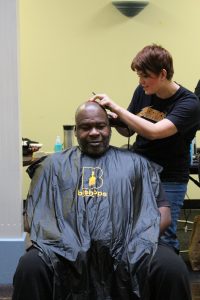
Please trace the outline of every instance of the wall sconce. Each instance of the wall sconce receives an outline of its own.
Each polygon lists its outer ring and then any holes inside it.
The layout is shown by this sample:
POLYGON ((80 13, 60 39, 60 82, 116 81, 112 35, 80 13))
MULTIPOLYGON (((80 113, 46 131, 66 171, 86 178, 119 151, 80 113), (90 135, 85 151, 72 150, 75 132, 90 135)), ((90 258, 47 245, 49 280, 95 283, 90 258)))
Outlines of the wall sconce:
POLYGON ((115 0, 117 1, 112 1, 112 4, 123 14, 128 17, 131 17, 137 15, 144 7, 148 5, 149 1, 140 0, 132 1, 125 1, 115 0))

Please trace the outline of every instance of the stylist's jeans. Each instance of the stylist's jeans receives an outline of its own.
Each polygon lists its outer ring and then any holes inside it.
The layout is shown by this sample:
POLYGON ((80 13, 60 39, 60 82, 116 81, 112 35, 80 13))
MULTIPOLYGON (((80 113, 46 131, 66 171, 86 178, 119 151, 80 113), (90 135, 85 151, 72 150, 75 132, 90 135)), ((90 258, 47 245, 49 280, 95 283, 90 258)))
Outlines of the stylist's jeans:
POLYGON ((165 232, 161 238, 161 242, 162 241, 173 247, 178 251, 181 249, 179 249, 180 247, 179 242, 176 235, 177 227, 177 221, 179 217, 181 209, 183 205, 184 200, 187 189, 187 183, 166 182, 162 182, 167 198, 171 206, 171 214, 172 220, 171 224, 165 232))

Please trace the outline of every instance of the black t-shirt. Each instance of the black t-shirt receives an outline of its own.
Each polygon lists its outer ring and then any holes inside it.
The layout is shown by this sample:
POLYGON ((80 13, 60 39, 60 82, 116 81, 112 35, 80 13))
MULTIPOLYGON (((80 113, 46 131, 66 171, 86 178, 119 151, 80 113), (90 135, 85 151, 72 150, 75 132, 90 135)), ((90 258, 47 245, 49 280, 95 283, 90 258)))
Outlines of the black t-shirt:
POLYGON ((178 131, 175 135, 166 138, 154 140, 149 140, 137 134, 136 140, 133 146, 134 151, 143 155, 153 161, 161 165, 163 168, 161 175, 161 181, 180 182, 187 182, 189 177, 190 155, 190 144, 195 135, 197 130, 200 129, 200 101, 193 93, 181 86, 173 96, 167 99, 161 99, 154 94, 152 95, 146 95, 141 85, 139 85, 136 89, 128 109, 131 112, 154 123, 155 123, 165 118, 171 121, 176 127, 178 131))

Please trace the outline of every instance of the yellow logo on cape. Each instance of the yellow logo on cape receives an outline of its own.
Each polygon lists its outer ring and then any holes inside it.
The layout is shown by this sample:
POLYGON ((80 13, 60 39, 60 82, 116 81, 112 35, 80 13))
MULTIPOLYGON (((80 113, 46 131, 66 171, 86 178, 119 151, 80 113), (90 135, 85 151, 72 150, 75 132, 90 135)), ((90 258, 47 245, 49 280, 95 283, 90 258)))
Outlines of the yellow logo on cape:
POLYGON ((78 190, 78 196, 87 197, 107 197, 107 192, 102 191, 103 183, 103 170, 99 167, 83 167, 82 169, 81 188, 82 189, 78 190))

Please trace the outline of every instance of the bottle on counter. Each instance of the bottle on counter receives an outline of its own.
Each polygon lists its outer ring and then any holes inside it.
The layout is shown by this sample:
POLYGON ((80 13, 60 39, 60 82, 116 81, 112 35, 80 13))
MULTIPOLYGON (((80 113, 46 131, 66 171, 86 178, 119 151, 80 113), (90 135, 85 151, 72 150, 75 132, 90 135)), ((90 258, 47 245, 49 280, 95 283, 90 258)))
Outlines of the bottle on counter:
POLYGON ((56 139, 54 146, 54 152, 61 152, 62 150, 63 145, 62 144, 60 136, 57 136, 56 139))

